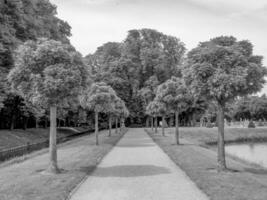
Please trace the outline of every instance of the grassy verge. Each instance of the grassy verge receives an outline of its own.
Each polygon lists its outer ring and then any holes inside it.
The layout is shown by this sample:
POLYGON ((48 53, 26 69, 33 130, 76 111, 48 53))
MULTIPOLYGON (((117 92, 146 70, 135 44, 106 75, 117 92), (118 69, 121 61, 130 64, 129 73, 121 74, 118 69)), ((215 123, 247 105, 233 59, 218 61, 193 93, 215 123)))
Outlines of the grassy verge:
MULTIPOLYGON (((25 130, 19 129, 15 129, 11 131, 9 130, 0 130, 0 150, 8 149, 13 148, 19 146, 25 145, 28 143, 32 143, 45 140, 49 138, 49 129, 37 128, 32 128, 25 130)), ((58 135, 56 136, 61 137, 62 137, 70 135, 80 131, 81 132, 86 131, 86 129, 80 128, 77 131, 77 128, 71 128, 67 127, 69 128, 59 128, 57 129, 58 135)))
MULTIPOLYGON (((174 134, 169 134, 165 137, 163 137, 159 134, 155 134, 149 130, 148 133, 152 138, 166 153, 196 184, 199 188, 209 196, 211 200, 266 200, 267 196, 267 171, 261 168, 239 162, 231 158, 227 158, 227 164, 230 170, 229 172, 218 173, 216 169, 217 163, 217 156, 213 147, 212 149, 204 148, 199 145, 204 144, 208 141, 215 139, 216 135, 216 130, 206 129, 207 131, 205 135, 205 129, 197 128, 181 128, 181 134, 182 138, 190 139, 190 143, 183 139, 181 141, 182 145, 175 145, 174 134)), ((246 134, 252 135, 247 130, 243 134, 240 129, 237 131, 239 136, 234 136, 235 130, 228 130, 227 137, 228 139, 232 140, 233 136, 237 138, 246 134)), ((167 133, 173 133, 174 129, 168 129, 167 133)), ((264 133, 255 133, 259 135, 264 133)), ((256 131, 255 130, 248 130, 250 131, 256 131)))
POLYGON ((0 183, 0 199, 3 200, 61 200, 66 199, 71 191, 93 170, 100 161, 112 148, 119 140, 123 136, 114 134, 110 137, 107 137, 107 131, 102 131, 99 137, 100 141, 100 146, 95 146, 95 139, 93 135, 86 136, 77 138, 60 145, 59 144, 58 159, 59 167, 63 169, 63 172, 57 175, 48 175, 42 172, 47 168, 49 156, 46 150, 41 150, 41 153, 36 152, 32 154, 31 158, 21 162, 0 166, 0 172, 1 176, 0 183))
MULTIPOLYGON (((258 142, 267 142, 267 128, 265 127, 263 128, 226 128, 225 131, 225 142, 228 143, 237 143, 258 142)), ((194 142, 197 143, 204 145, 216 145, 217 143, 218 132, 217 127, 212 128, 198 127, 194 127, 192 128, 182 128, 180 129, 181 137, 194 142)), ((168 130, 167 128, 167 133, 172 133, 174 129, 170 128, 168 130)))

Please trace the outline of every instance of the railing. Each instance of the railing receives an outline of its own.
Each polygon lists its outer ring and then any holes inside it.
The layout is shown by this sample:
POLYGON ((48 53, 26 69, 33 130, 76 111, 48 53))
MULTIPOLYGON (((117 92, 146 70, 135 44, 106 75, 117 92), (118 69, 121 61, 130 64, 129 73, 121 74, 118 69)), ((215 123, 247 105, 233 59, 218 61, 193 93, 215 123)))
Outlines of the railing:
MULTIPOLYGON (((32 143, 28 143, 24 145, 8 149, 1 150, 0 153, 0 162, 3 161, 5 161, 15 157, 19 157, 20 156, 25 155, 34 151, 49 147, 49 139, 45 139, 32 143)), ((65 136, 59 137, 57 139, 57 143, 62 143, 70 140, 74 138, 88 133, 91 134, 93 133, 95 129, 91 127, 87 130, 82 132, 79 132, 65 136)), ((108 123, 100 123, 99 130, 103 130, 106 128, 107 124, 108 123)))
MULTIPOLYGON (((32 152, 38 150, 49 147, 49 139, 45 139, 32 143, 28 143, 24 145, 8 149, 1 150, 0 153, 0 161, 5 161, 15 157, 18 157, 32 152)), ((89 133, 89 134, 93 132, 95 130, 93 129, 89 129, 89 130, 82 132, 75 133, 70 135, 57 138, 57 143, 62 143, 69 140, 84 134, 89 133)))

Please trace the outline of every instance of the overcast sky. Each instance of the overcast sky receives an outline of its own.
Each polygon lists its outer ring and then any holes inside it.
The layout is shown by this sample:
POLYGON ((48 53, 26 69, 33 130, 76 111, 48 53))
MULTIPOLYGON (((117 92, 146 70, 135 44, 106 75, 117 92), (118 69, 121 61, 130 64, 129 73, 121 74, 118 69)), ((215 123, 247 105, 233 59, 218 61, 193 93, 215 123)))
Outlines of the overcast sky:
MULTIPOLYGON (((222 35, 232 35, 236 37, 240 40, 245 39, 250 40, 254 45, 254 52, 265 57, 264 62, 267 67, 267 0, 49 0, 58 6, 58 16, 62 19, 67 21, 72 26, 72 32, 71 43, 84 55, 95 52, 96 48, 106 42, 111 41, 121 42, 126 36, 127 31, 131 29, 150 28, 155 29, 161 32, 178 37, 185 43, 188 50, 195 47, 201 41, 209 40, 210 38, 222 35)), ((267 87, 263 90, 267 93, 267 87)))

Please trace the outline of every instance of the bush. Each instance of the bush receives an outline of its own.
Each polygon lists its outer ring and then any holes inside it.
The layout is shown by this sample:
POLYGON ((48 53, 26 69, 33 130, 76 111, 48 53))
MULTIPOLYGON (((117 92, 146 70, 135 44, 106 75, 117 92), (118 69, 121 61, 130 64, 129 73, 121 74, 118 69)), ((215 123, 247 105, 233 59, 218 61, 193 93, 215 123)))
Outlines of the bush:
POLYGON ((254 122, 253 121, 249 121, 248 128, 255 128, 256 127, 254 122))
POLYGON ((259 121, 257 125, 258 126, 264 126, 264 123, 261 121, 259 121))
POLYGON ((208 128, 213 128, 214 127, 213 123, 209 122, 206 124, 207 129, 208 128))

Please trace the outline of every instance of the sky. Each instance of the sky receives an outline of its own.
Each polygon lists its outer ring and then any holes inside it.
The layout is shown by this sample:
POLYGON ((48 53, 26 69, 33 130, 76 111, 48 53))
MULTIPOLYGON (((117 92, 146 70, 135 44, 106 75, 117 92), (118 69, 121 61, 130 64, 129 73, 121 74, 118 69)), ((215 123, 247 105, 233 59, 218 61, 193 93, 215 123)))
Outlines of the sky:
MULTIPOLYGON (((122 42, 126 37, 127 31, 132 29, 151 28, 172 36, 178 37, 181 41, 185 43, 187 50, 194 48, 199 42, 208 40, 214 37, 225 35, 232 35, 239 40, 248 40, 252 42, 254 46, 254 53, 260 55, 264 56, 264 65, 267 66, 267 0, 49 0, 57 6, 58 17, 68 22, 72 28, 72 33, 71 42, 84 56, 90 53, 94 53, 97 48, 107 42, 122 42)), ((267 84, 263 90, 267 95, 267 84)))

